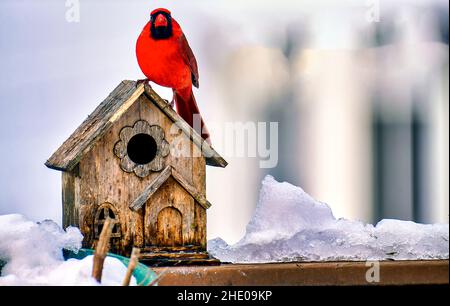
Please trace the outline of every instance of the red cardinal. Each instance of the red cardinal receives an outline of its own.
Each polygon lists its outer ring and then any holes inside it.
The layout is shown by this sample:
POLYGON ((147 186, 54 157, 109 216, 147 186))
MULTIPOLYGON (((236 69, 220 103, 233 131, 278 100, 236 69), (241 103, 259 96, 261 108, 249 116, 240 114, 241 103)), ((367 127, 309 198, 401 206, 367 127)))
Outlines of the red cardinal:
POLYGON ((178 114, 189 124, 210 144, 210 135, 201 117, 192 89, 192 85, 199 87, 199 77, 196 59, 180 26, 171 16, 171 12, 163 8, 159 8, 152 11, 150 15, 150 20, 143 29, 137 41, 136 48, 136 53, 139 66, 146 77, 151 81, 163 86, 172 88, 174 94, 172 104, 175 103, 178 114))

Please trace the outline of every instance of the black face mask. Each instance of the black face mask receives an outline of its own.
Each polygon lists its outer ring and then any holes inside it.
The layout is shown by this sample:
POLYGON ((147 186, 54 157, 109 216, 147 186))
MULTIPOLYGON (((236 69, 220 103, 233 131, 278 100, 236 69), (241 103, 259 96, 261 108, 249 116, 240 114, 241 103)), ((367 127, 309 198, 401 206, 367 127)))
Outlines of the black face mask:
POLYGON ((150 29, 152 38, 157 39, 164 39, 169 38, 172 34, 172 20, 170 15, 164 12, 159 12, 154 15, 152 15, 150 21, 151 27, 150 29), (167 20, 167 26, 163 27, 155 27, 155 23, 156 17, 160 14, 161 14, 165 16, 167 20))

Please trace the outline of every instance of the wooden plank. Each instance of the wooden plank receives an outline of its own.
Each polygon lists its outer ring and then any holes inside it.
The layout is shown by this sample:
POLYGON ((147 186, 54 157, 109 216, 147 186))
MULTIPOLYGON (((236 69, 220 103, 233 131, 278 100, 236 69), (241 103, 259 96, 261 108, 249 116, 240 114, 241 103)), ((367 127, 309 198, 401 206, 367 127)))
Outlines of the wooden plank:
POLYGON ((201 246, 202 250, 206 250, 207 240, 207 236, 206 232, 207 226, 206 219, 206 211, 202 206, 197 203, 196 203, 194 211, 195 215, 194 214, 195 232, 195 238, 194 242, 195 244, 201 246))
POLYGON ((326 286, 366 286, 389 285, 449 285, 449 260, 419 260, 415 261, 380 261, 380 282, 367 282, 366 275, 369 268, 365 262, 301 262, 258 264, 224 264, 214 267, 185 267, 153 268, 158 274, 164 270, 168 272, 159 280, 158 285, 182 286, 199 286, 203 285, 228 286, 254 286, 289 285, 326 286))
POLYGON ((171 166, 167 166, 156 179, 147 186, 144 190, 138 197, 138 198, 129 205, 132 210, 136 211, 140 209, 147 201, 161 186, 170 176, 172 172, 172 170, 171 166))
POLYGON ((206 252, 161 252, 159 253, 141 253, 140 258, 143 259, 149 259, 168 258, 189 258, 204 259, 209 258, 209 254, 206 252))
POLYGON ((186 189, 191 196, 205 209, 207 209, 211 206, 211 202, 207 201, 205 196, 197 191, 194 187, 187 182, 173 167, 172 169, 172 175, 175 179, 182 187, 186 189))
MULTIPOLYGON (((192 161, 192 186, 200 193, 206 197, 206 162, 204 158, 193 158, 192 161)), ((198 148, 194 145, 192 146, 194 150, 198 150, 198 148)))
POLYGON ((181 252, 179 251, 188 252, 203 251, 201 246, 195 245, 185 245, 181 246, 168 246, 170 247, 164 246, 153 246, 145 247, 141 249, 142 253, 150 253, 171 252, 181 252))
MULTIPOLYGON (((194 211, 195 215, 194 217, 195 229, 195 239, 194 243, 201 246, 203 250, 206 250, 207 238, 206 234, 207 224, 207 217, 206 208, 197 203, 196 203, 194 211)), ((205 158, 193 158, 193 185, 199 194, 203 195, 206 200, 206 173, 205 158)), ((193 146, 195 150, 199 149, 195 146, 193 146)))
POLYGON ((69 171, 79 162, 81 158, 91 147, 112 125, 134 102, 144 91, 144 87, 142 84, 136 88, 136 82, 132 81, 122 81, 114 90, 74 132, 45 163, 47 167, 58 170, 69 171))
POLYGON ((62 172, 62 200, 63 228, 67 228, 69 226, 79 226, 74 221, 78 211, 75 211, 75 176, 70 172, 62 172))
POLYGON ((80 198, 80 183, 79 168, 77 165, 71 172, 62 172, 62 211, 63 219, 62 223, 64 228, 71 226, 79 226, 79 220, 80 198))
POLYGON ((167 103, 160 97, 156 93, 149 84, 145 84, 145 94, 177 125, 201 150, 203 155, 206 159, 207 165, 219 167, 226 167, 228 163, 205 141, 203 139, 192 127, 173 110, 171 106, 167 103))
MULTIPOLYGON (((186 258, 181 257, 177 258, 154 258, 142 259, 141 262, 149 266, 154 267, 161 267, 174 266, 178 267, 183 266, 202 266, 200 267, 209 266, 216 266, 220 265, 220 261, 218 259, 210 257, 206 258, 192 258, 188 257, 186 258)), ((163 271, 158 273, 164 273, 163 271)), ((165 278, 163 276, 161 279, 165 278)))
POLYGON ((155 180, 147 186, 143 192, 138 196, 138 198, 129 205, 132 210, 136 211, 140 209, 145 203, 160 187, 171 175, 203 208, 208 209, 212 204, 206 200, 205 196, 200 193, 191 185, 171 166, 167 166, 155 180))

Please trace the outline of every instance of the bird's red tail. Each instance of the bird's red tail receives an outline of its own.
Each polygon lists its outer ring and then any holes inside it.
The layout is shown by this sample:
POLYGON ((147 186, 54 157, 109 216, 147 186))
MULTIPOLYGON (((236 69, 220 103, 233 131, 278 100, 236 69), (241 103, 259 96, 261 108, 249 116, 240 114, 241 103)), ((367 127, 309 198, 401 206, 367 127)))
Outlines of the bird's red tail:
POLYGON ((210 135, 208 130, 202 118, 193 93, 192 88, 186 88, 186 89, 174 91, 174 99, 177 111, 178 114, 197 132, 201 135, 204 140, 211 144, 210 135))

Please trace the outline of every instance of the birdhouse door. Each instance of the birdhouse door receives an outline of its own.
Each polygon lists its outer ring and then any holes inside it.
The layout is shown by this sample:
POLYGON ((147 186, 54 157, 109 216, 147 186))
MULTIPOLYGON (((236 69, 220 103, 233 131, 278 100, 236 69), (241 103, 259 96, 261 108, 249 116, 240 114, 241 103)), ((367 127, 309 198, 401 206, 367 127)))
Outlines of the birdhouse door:
POLYGON ((166 207, 160 211, 157 218, 156 235, 156 241, 158 246, 178 246, 182 245, 182 216, 180 212, 176 208, 172 207, 166 207))
POLYGON ((194 199, 174 178, 169 177, 165 183, 146 201, 144 216, 144 242, 147 247, 165 247, 169 248, 193 244, 194 231, 196 223, 194 208, 194 199))

